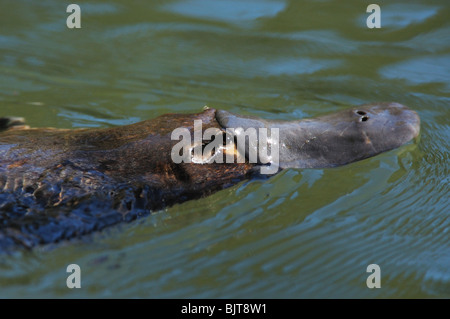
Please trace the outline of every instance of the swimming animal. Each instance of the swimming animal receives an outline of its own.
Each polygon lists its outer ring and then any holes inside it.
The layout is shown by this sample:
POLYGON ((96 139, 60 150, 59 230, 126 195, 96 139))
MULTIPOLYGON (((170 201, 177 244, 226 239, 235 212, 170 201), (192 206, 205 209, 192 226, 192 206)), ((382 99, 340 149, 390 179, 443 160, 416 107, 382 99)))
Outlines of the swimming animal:
MULTIPOLYGON (((235 184, 245 179, 261 176, 260 168, 268 163, 249 162, 248 154, 258 143, 225 147, 226 139, 238 138, 232 133, 226 135, 227 128, 278 128, 279 160, 275 172, 288 168, 322 168, 339 166, 361 160, 401 146, 418 136, 420 129, 420 120, 417 113, 398 103, 372 103, 311 119, 287 121, 275 121, 234 114, 223 110, 207 109, 197 114, 166 114, 151 120, 113 128, 81 129, 28 128, 22 118, 0 118, 0 251, 6 251, 20 247, 31 248, 37 245, 53 243, 68 239, 77 238, 123 221, 127 222, 174 204, 202 197, 235 184), (181 127, 194 134, 194 123, 201 119, 203 132, 210 128, 215 129, 224 147, 221 152, 246 159, 243 163, 219 163, 208 160, 208 156, 218 156, 214 152, 195 159, 195 154, 188 154, 192 161, 175 163, 171 155, 174 147, 179 141, 172 139, 173 130, 181 127)), ((208 144, 208 140, 202 139, 202 149, 208 144)), ((262 138, 256 135, 256 141, 262 138)))

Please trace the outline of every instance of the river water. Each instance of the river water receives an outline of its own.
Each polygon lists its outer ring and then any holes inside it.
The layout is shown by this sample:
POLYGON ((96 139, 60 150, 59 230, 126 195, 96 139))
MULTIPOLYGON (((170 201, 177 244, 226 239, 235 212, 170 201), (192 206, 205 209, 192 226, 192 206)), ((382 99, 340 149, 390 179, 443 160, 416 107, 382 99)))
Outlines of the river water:
POLYGON ((270 179, 246 181, 208 197, 174 206, 131 223, 117 226, 78 241, 0 256, 0 298, 40 297, 89 298, 93 297, 154 298, 450 298, 449 124, 450 112, 450 6, 448 0, 414 1, 377 1, 381 8, 381 29, 368 29, 366 7, 374 1, 303 0, 257 0, 77 1, 81 9, 81 29, 67 29, 66 4, 56 0, 30 1, 5 0, 0 13, 0 115, 25 116, 30 125, 66 128, 93 127, 110 127, 132 123, 170 112, 191 113, 200 111, 204 105, 238 113, 285 120, 317 116, 367 102, 394 101, 405 104, 418 112, 422 120, 420 141, 360 162, 333 169, 288 169, 270 179), (82 289, 68 289, 66 266, 77 263, 81 268, 82 289), (380 266, 381 288, 368 289, 366 283, 370 263, 380 266))

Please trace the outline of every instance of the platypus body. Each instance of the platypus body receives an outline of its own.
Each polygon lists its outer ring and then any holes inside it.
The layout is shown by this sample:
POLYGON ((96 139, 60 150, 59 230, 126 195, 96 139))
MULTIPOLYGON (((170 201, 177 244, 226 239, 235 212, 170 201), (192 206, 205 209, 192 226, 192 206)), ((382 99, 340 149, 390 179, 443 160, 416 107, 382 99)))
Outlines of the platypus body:
MULTIPOLYGON (((405 106, 397 103, 379 103, 365 105, 312 119, 289 121, 272 121, 208 109, 196 114, 166 114, 154 119, 115 128, 70 130, 45 128, 29 128, 23 125, 21 118, 0 118, 0 252, 22 247, 28 248, 78 237, 123 221, 130 221, 138 217, 174 204, 202 197, 235 184, 242 180, 261 176, 260 167, 269 164, 248 161, 249 149, 258 145, 253 143, 225 148, 222 152, 246 158, 243 163, 215 162, 204 158, 190 161, 178 163, 173 160, 173 148, 179 141, 173 139, 172 133, 178 128, 184 128, 194 135, 194 121, 202 120, 202 131, 214 127, 225 145, 227 128, 277 128, 279 133, 277 144, 279 155, 275 173, 286 168, 321 168, 338 166, 361 160, 398 147, 418 136, 420 129, 420 121, 417 114, 405 106)), ((211 140, 202 140, 203 148, 211 140)), ((237 136, 227 136, 231 140, 237 136)))

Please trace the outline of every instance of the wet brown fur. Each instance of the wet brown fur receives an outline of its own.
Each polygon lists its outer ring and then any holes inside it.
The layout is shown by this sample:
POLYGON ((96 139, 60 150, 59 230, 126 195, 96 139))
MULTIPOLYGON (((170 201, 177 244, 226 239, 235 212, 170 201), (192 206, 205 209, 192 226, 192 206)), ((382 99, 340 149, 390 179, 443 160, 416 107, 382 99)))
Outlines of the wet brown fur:
POLYGON ((78 236, 123 220, 131 220, 146 212, 158 210, 174 204, 208 195, 247 178, 252 174, 254 165, 246 163, 238 164, 203 164, 185 163, 175 164, 170 157, 172 147, 180 141, 170 139, 174 128, 187 127, 193 136, 193 120, 203 120, 203 130, 211 127, 222 129, 215 118, 215 109, 209 109, 199 114, 167 114, 154 119, 115 128, 63 130, 46 128, 34 129, 10 129, 0 133, 0 221, 0 250, 2 245, 2 239, 29 246, 78 236), (56 223, 61 228, 61 221, 76 230, 46 239, 42 232, 49 223, 56 223), (102 209, 114 217, 102 220, 102 209), (25 221, 32 224, 29 228, 23 227, 25 221), (54 211, 56 216, 49 216, 48 210, 54 211), (55 213, 59 206, 64 213, 55 213), (73 222, 80 220, 80 213, 83 220, 81 224, 73 222), (38 222, 29 218, 38 215, 38 222), (88 218, 91 223, 84 223, 88 218))

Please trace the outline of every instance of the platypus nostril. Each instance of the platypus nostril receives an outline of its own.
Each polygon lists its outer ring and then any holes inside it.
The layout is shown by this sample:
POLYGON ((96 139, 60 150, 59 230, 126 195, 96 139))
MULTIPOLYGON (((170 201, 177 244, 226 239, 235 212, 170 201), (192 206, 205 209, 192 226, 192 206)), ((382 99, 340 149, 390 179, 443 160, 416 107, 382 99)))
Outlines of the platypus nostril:
POLYGON ((368 120, 370 118, 367 116, 362 116, 360 119, 361 122, 364 122, 368 120))

